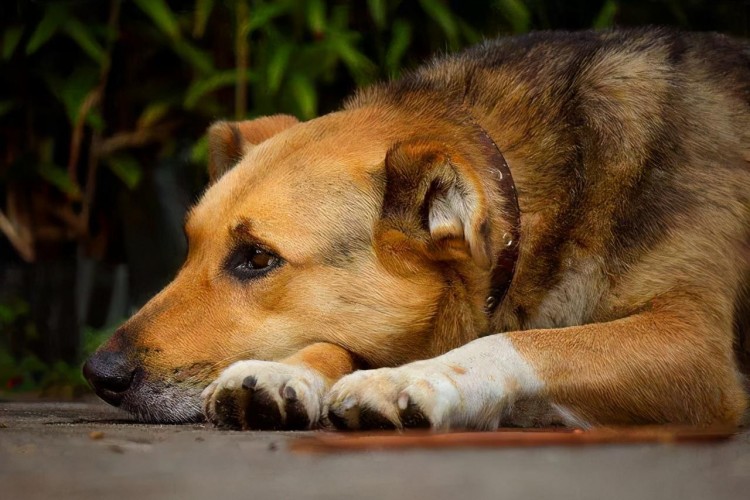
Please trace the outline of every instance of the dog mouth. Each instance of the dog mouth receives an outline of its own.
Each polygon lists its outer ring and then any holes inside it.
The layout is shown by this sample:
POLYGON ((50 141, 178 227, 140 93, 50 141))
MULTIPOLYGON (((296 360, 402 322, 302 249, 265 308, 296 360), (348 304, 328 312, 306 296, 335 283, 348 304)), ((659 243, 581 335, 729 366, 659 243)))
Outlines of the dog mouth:
POLYGON ((161 380, 149 380, 143 368, 137 368, 131 375, 127 381, 123 381, 121 391, 116 387, 94 387, 94 391, 97 396, 107 403, 128 412, 141 422, 146 423, 164 423, 171 424, 200 422, 204 420, 200 397, 203 387, 183 384, 161 380))
POLYGON ((140 381, 134 380, 134 384, 124 393, 119 394, 117 398, 119 408, 128 412, 141 422, 146 423, 167 423, 171 424, 188 423, 195 423, 204 421, 200 396, 203 387, 186 386, 160 381, 150 381, 142 376, 140 381))
POLYGON ((98 397, 107 403, 131 413, 138 421, 152 423, 186 423, 203 421, 203 415, 200 394, 211 378, 211 374, 207 370, 211 365, 207 363, 195 363, 188 366, 175 368, 165 376, 148 370, 142 363, 135 362, 132 357, 121 351, 100 350, 90 357, 83 367, 83 374, 98 397))

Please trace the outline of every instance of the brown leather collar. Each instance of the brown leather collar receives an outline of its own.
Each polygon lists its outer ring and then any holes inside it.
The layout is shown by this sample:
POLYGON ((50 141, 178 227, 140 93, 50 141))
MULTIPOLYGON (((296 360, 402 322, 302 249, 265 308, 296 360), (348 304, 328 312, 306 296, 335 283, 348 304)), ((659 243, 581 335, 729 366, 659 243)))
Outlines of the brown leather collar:
POLYGON ((492 315, 504 299, 511 285, 515 272, 519 254, 520 240, 520 212, 515 185, 510 169, 504 157, 494 141, 485 129, 475 121, 474 122, 481 132, 481 141, 490 158, 490 163, 493 167, 490 174, 496 182, 503 197, 503 215, 509 218, 511 225, 509 231, 503 234, 502 239, 504 244, 496 254, 491 277, 490 288, 485 307, 488 315, 492 315))

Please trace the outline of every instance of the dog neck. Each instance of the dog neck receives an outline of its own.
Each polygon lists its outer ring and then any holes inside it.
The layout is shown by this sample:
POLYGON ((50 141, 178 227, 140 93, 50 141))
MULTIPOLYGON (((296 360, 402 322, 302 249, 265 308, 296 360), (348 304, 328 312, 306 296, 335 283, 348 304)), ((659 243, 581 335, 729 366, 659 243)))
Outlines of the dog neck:
POLYGON ((503 213, 510 223, 510 227, 502 236, 502 244, 495 255, 491 278, 489 293, 486 299, 485 309, 488 316, 492 316, 507 294, 514 277, 519 254, 520 240, 520 212, 515 184, 508 164, 497 145, 486 130, 474 120, 477 128, 481 131, 480 136, 481 147, 486 150, 492 170, 490 173, 497 185, 503 201, 503 213))

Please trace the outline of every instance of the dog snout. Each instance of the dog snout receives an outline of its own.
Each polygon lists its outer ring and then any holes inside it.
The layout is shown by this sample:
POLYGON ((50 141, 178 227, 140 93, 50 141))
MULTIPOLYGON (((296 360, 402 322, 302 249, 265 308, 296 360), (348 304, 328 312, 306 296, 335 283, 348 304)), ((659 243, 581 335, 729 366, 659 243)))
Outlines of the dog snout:
POLYGON ((83 374, 98 396, 109 404, 116 406, 120 404, 125 393, 132 385, 136 369, 126 354, 120 351, 112 351, 100 350, 93 354, 85 363, 83 367, 83 374))

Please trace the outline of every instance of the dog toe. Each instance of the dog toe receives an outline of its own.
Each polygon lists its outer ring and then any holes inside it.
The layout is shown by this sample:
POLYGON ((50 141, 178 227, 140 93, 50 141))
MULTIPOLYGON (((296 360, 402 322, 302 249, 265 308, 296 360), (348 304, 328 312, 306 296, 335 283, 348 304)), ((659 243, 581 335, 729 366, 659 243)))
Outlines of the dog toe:
POLYGON ((404 428, 428 428, 432 427, 431 421, 425 414, 421 407, 409 398, 408 395, 403 392, 399 395, 398 405, 400 410, 400 418, 404 428))
POLYGON ((357 373, 346 377, 335 385, 328 398, 327 412, 328 420, 337 428, 343 430, 381 430, 402 428, 402 424, 396 404, 398 389, 397 381, 393 380, 387 376, 387 372, 380 370, 372 370, 357 373))
POLYGON ((447 374, 443 373, 442 367, 416 363, 404 367, 373 370, 358 372, 343 378, 333 387, 328 397, 328 408, 327 413, 329 421, 339 429, 383 429, 422 428, 445 429, 450 428, 458 419, 462 406, 462 400, 455 383, 447 374))
POLYGON ((319 420, 323 395, 325 391, 325 383, 319 375, 304 367, 275 362, 261 361, 240 361, 227 368, 216 381, 204 390, 204 411, 208 421, 224 428, 260 430, 289 430, 306 429, 316 426, 319 420))
POLYGON ((245 389, 251 393, 244 414, 245 415, 243 428, 255 430, 279 430, 284 428, 284 415, 282 415, 277 398, 267 390, 262 388, 245 389))

